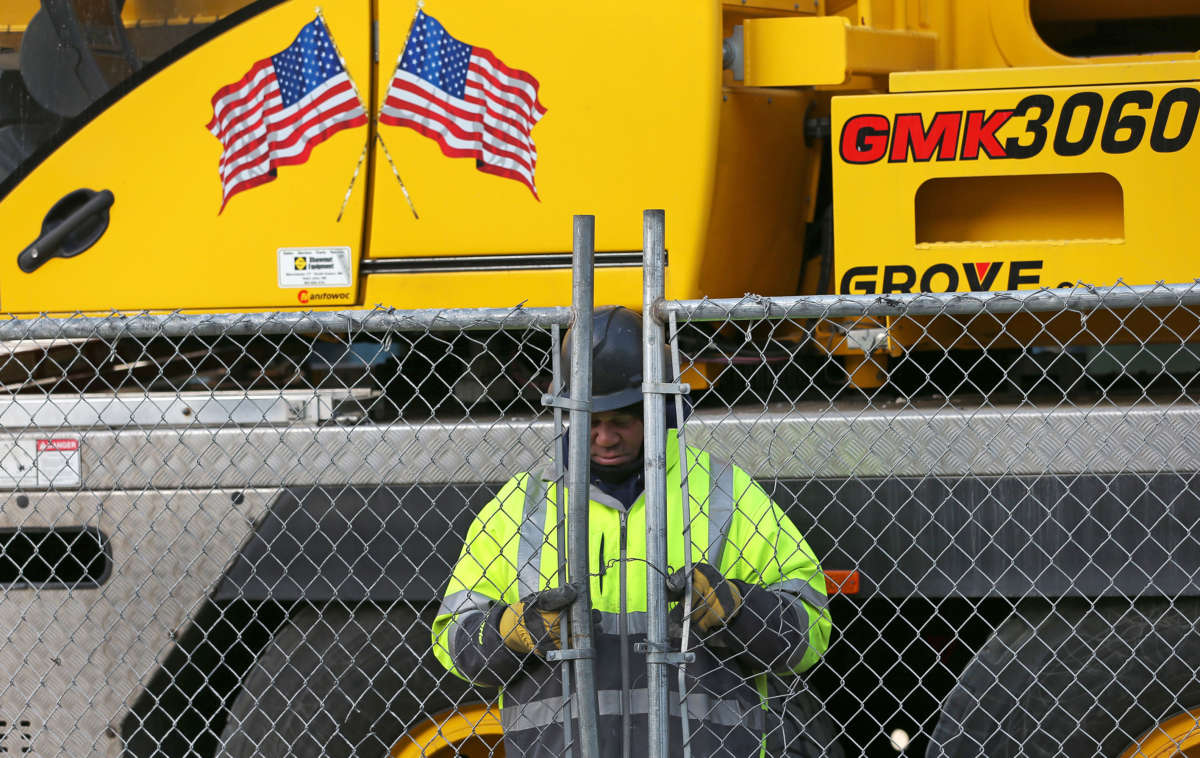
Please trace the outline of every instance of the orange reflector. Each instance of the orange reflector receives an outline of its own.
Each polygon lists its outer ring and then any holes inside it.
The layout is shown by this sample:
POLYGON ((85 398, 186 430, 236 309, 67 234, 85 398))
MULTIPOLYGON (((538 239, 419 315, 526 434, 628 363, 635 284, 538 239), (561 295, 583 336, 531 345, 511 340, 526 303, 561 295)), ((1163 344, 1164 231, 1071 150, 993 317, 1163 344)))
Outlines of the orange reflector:
POLYGON ((826 590, 828 595, 839 594, 856 594, 859 590, 859 572, 852 570, 824 570, 826 581, 826 590))

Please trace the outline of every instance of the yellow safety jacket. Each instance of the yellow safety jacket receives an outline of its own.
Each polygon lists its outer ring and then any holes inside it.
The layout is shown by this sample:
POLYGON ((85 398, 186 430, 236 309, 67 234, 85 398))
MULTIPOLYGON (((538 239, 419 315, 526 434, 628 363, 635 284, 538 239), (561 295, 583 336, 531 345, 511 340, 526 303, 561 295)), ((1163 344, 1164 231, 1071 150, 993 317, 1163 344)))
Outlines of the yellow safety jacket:
MULTIPOLYGON (((686 472, 690 504, 692 561, 713 564, 726 578, 746 583, 745 603, 729 627, 740 625, 737 635, 717 635, 692 646, 696 661, 687 665, 687 702, 693 756, 759 756, 766 736, 776 725, 768 709, 766 674, 795 674, 810 668, 827 649, 831 630, 824 580, 818 561, 795 526, 752 478, 738 467, 688 447, 686 472), (754 650, 754 635, 771 636, 765 652, 754 650), (769 649, 786 638, 788 650, 769 649)), ((533 655, 523 659, 507 649, 483 623, 492 609, 559 585, 558 505, 569 502, 564 486, 561 496, 550 472, 517 474, 479 513, 470 527, 433 627, 434 655, 448 670, 470 681, 503 686, 502 718, 508 755, 563 755, 561 680, 556 667, 533 655)), ((594 640, 603 755, 620 755, 621 732, 632 730, 635 754, 644 751, 647 702, 645 655, 632 647, 646 636, 645 493, 628 508, 594 486, 590 491, 589 539, 592 604, 601 614, 594 640)), ((675 431, 670 430, 666 447, 668 561, 672 570, 684 567, 684 517, 681 470, 675 431)), ((672 746, 680 743, 678 713, 672 717, 672 746)), ((678 691, 669 696, 673 711, 680 709, 678 691)))

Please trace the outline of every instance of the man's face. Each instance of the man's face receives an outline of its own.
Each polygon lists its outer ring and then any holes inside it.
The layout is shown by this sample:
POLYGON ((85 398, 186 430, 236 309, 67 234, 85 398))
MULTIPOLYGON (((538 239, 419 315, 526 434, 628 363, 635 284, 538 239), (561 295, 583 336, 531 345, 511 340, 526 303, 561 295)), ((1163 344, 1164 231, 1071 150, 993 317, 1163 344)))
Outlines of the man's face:
POLYGON ((590 453, 592 462, 603 465, 613 466, 628 463, 636 459, 640 453, 643 441, 643 424, 641 416, 620 410, 592 413, 591 420, 590 453))

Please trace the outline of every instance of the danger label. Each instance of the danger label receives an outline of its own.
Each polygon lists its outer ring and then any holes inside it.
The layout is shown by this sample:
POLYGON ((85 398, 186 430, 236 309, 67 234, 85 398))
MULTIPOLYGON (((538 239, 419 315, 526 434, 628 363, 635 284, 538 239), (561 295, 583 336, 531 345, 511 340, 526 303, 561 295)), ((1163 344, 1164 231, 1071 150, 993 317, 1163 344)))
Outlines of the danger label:
POLYGON ((27 437, 0 439, 0 489, 68 488, 81 486, 82 476, 81 439, 76 437, 45 438, 27 437))
POLYGON ((315 247, 313 248, 279 248, 277 252, 278 270, 278 287, 283 288, 350 287, 351 283, 350 247, 315 247))
POLYGON ((54 438, 52 439, 37 439, 35 464, 37 477, 37 487, 73 487, 81 484, 81 463, 80 442, 79 438, 54 438))
POLYGON ((77 452, 79 449, 79 439, 39 439, 36 443, 36 449, 39 453, 44 452, 77 452))

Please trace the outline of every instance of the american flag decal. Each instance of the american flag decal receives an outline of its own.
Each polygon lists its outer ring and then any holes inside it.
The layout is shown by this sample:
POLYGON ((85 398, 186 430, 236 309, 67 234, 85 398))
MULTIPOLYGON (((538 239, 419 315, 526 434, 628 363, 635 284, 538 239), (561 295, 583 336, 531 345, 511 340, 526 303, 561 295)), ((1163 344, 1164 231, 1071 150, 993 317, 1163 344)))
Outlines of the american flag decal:
POLYGON ((221 211, 235 193, 274 180, 278 166, 302 164, 308 159, 313 148, 340 130, 367 124, 367 115, 322 19, 318 18, 303 27, 293 43, 278 54, 256 62, 239 81, 220 88, 212 98, 213 116, 206 128, 221 141, 223 147, 219 168, 223 191, 221 211))
POLYGON ((383 124, 407 126, 436 141, 446 156, 475 158, 478 170, 523 182, 537 198, 535 175, 537 156, 531 131, 547 111, 538 100, 539 83, 530 73, 507 66, 487 49, 463 43, 449 35, 438 20, 418 11, 381 109, 379 120, 383 124))

